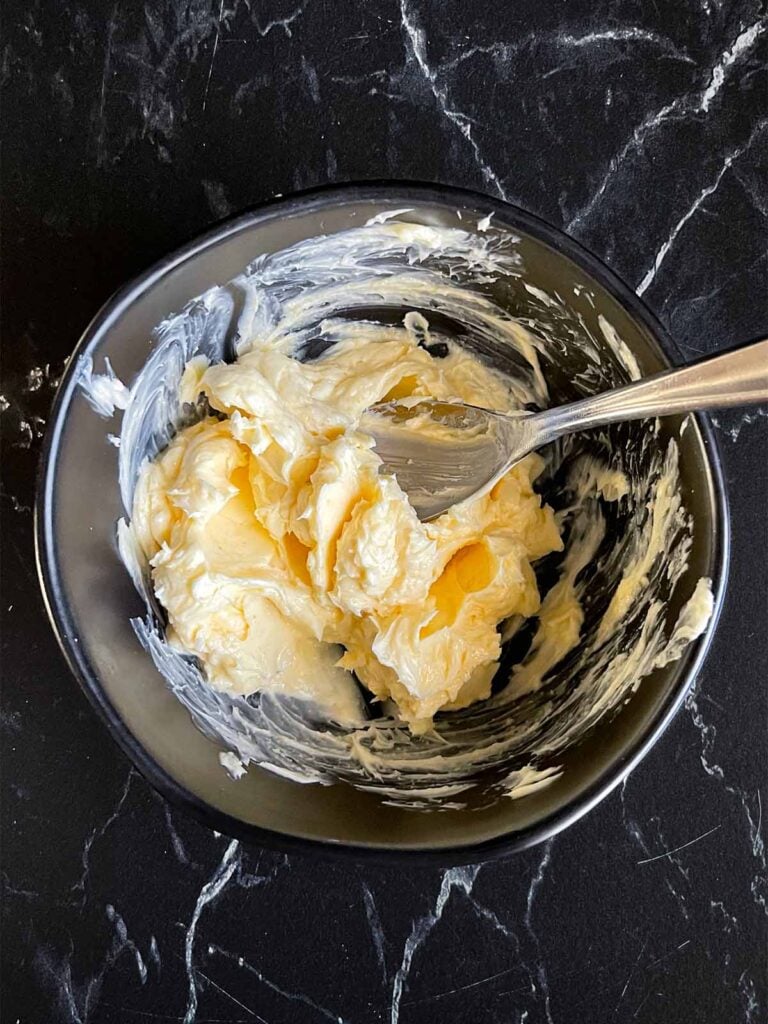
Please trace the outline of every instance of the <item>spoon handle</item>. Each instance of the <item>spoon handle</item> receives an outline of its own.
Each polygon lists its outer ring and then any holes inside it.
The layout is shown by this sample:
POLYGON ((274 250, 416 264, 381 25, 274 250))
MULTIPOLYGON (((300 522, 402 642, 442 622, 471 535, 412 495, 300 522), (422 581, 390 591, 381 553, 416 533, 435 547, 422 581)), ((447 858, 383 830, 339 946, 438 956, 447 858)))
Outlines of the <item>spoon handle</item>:
POLYGON ((539 444, 573 431, 620 421, 763 402, 768 401, 768 338, 716 356, 707 358, 679 369, 665 371, 627 386, 536 414, 537 426, 544 437, 539 444))

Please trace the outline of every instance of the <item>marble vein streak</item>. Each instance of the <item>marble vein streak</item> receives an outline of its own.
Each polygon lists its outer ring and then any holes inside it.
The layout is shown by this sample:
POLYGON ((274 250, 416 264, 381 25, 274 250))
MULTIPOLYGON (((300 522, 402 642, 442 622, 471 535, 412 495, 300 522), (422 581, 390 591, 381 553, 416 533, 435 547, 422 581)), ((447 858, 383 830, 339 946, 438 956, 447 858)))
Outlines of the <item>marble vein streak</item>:
MULTIPOLYGON (((75 995, 72 973, 71 962, 74 951, 72 947, 61 963, 57 962, 49 950, 41 945, 35 956, 35 963, 42 977, 54 987, 58 996, 58 1009, 63 1016, 59 1018, 70 1024, 87 1024, 91 1006, 97 1002, 100 980, 95 977, 89 981, 82 996, 83 1008, 82 1013, 75 995)), ((21 1024, 21 1018, 18 1018, 17 1024, 21 1024)))
MULTIPOLYGON (((514 42, 501 42, 473 45, 441 64, 442 72, 455 71, 459 66, 477 56, 491 56, 499 62, 503 61, 508 64, 523 52, 535 47, 552 47, 564 50, 590 50, 605 44, 634 42, 640 44, 644 43, 659 48, 670 56, 687 63, 694 63, 689 54, 681 50, 666 36, 635 26, 628 26, 620 28, 601 30, 578 35, 560 31, 546 32, 537 31, 526 34, 514 42)), ((556 68, 544 75, 551 75, 556 68)))
POLYGON ((241 956, 237 956, 231 952, 217 945, 212 945, 207 948, 210 955, 218 955, 235 962, 242 969, 256 978, 262 984, 276 994, 292 1002, 298 1002, 309 1007, 333 1024, 351 1024, 350 1021, 314 1001, 303 993, 292 992, 281 987, 262 974, 258 969, 248 962, 241 956))
POLYGON ((119 4, 115 3, 108 22, 106 32, 105 53, 99 97, 98 116, 98 128, 96 140, 96 159, 97 167, 103 167, 106 163, 106 101, 108 85, 112 76, 112 50, 114 36, 117 26, 119 4))
POLYGON ((631 983, 637 972, 638 967, 648 946, 650 937, 646 936, 636 959, 631 967, 614 1010, 614 1017, 615 1017, 625 997, 631 983))
MULTIPOLYGON (((111 947, 106 950, 98 966, 88 977, 77 979, 73 976, 72 963, 75 953, 73 939, 69 939, 69 951, 59 959, 54 949, 44 942, 39 945, 34 955, 33 962, 41 978, 52 987, 56 994, 59 1013, 55 1020, 66 1020, 68 1024, 88 1024, 92 1019, 92 1013, 97 1007, 106 976, 126 952, 130 953, 135 963, 141 985, 145 985, 148 979, 146 962, 137 945, 130 937, 124 920, 111 904, 106 904, 105 910, 108 921, 113 925, 114 931, 111 947)), ((149 951, 149 956, 158 972, 160 959, 156 941, 152 935, 149 951)))
POLYGON ((732 151, 725 159, 721 168, 714 180, 702 190, 685 213, 674 226, 667 239, 658 250, 651 266, 641 280, 636 289, 638 295, 642 295, 653 282, 669 251, 672 247, 681 231, 690 219, 694 216, 706 199, 718 189, 724 177, 734 162, 746 153, 751 147, 756 139, 765 129, 768 125, 768 119, 764 119, 755 127, 746 143, 732 151))
POLYGON ((713 68, 710 81, 701 98, 700 107, 702 111, 707 112, 712 101, 723 86, 727 70, 739 61, 743 55, 750 51, 758 38, 766 28, 765 23, 760 21, 741 31, 730 47, 726 49, 720 60, 713 68))
POLYGON ((758 866, 757 872, 753 878, 750 889, 754 903, 768 916, 768 880, 766 876, 768 869, 768 859, 762 832, 762 799, 759 789, 755 792, 754 798, 743 789, 727 782, 724 770, 713 758, 717 731, 712 723, 706 721, 700 708, 696 694, 691 693, 686 700, 685 705, 690 715, 693 726, 699 732, 701 743, 700 762, 706 774, 721 784, 726 791, 738 800, 744 813, 748 830, 752 855, 758 866), (753 804, 757 811, 753 812, 753 804))
POLYGON ((666 858, 671 859, 673 855, 697 843, 717 831, 722 827, 722 822, 709 829, 695 838, 688 841, 670 850, 666 850, 658 854, 642 859, 637 862, 638 865, 646 864, 666 858))
POLYGON ((148 973, 144 959, 136 943, 129 937, 127 927, 123 918, 115 909, 112 904, 107 904, 105 909, 108 920, 114 925, 115 933, 115 947, 113 953, 114 960, 124 948, 129 950, 134 958, 140 981, 142 985, 146 984, 148 973))
POLYGON ((188 999, 183 1024, 194 1024, 197 1014, 198 996, 193 959, 196 930, 203 909, 220 895, 229 882, 237 867, 239 844, 238 840, 232 840, 227 847, 219 865, 210 880, 201 888, 185 938, 185 963, 188 982, 188 999))
POLYGON ((633 130, 630 136, 621 148, 610 160, 601 180, 587 203, 573 214, 566 226, 565 231, 573 231, 587 220, 597 207, 616 176, 621 174, 628 158, 635 153, 642 152, 646 141, 667 121, 708 113, 713 102, 727 82, 729 72, 748 54, 765 28, 765 23, 758 21, 740 34, 724 52, 710 71, 706 85, 696 93, 678 97, 643 119, 633 130))
POLYGON ((266 37, 274 28, 282 28, 288 38, 292 38, 292 33, 291 26, 304 12, 306 4, 297 8, 289 14, 282 18, 270 20, 262 26, 257 20, 256 25, 257 31, 261 37, 266 37))
POLYGON ((161 959, 158 944, 155 935, 151 935, 149 950, 149 957, 155 967, 155 971, 159 974, 161 967, 161 959))
POLYGON ((77 883, 72 887, 72 892, 80 892, 80 908, 84 907, 87 895, 86 888, 90 870, 90 853, 95 841, 104 836, 106 832, 117 819, 128 796, 135 770, 131 767, 128 772, 127 778, 117 802, 112 812, 102 825, 94 828, 84 843, 81 859, 82 869, 81 876, 77 883))
POLYGON ((740 976, 737 984, 738 990, 743 999, 745 1006, 745 1024, 756 1024, 761 1019, 759 1015, 760 1011, 760 1007, 755 985, 754 981, 748 976, 748 971, 746 968, 740 976))
POLYGON ((494 911, 481 903, 471 894, 469 900, 471 905, 477 914, 505 937, 513 943, 518 953, 520 952, 520 941, 516 933, 502 921, 494 911))
MULTIPOLYGON (((649 862, 655 858, 638 823, 630 816, 627 801, 626 794, 629 776, 623 780, 620 789, 620 796, 621 816, 624 827, 631 838, 646 856, 640 863, 649 862)), ((689 921, 690 914, 687 906, 685 893, 678 888, 672 878, 665 872, 663 877, 664 885, 669 894, 675 901, 684 920, 689 921)), ((675 854, 679 851, 669 847, 663 856, 670 865, 674 867, 685 882, 689 882, 689 874, 682 862, 675 854)), ((659 844, 664 848, 666 844, 658 819, 651 819, 656 821, 656 828, 659 844)))
POLYGON ((362 880, 363 899, 366 916, 370 930, 378 964, 381 971, 384 982, 388 980, 385 951, 383 927, 373 894, 368 884, 362 880))
POLYGON ((173 850, 180 863, 187 866, 190 862, 189 856, 176 828, 172 819, 172 813, 169 805, 163 800, 163 807, 164 815, 173 850))
POLYGON ((768 407, 758 407, 749 412, 743 412, 738 414, 738 418, 735 423, 726 424, 724 420, 729 413, 728 409, 722 413, 714 414, 710 416, 711 421, 718 430, 728 436, 732 442, 736 443, 743 428, 752 425, 762 418, 768 417, 768 407))
POLYGON ((172 814, 170 806, 161 794, 153 789, 149 790, 162 811, 172 848, 176 857, 180 863, 186 866, 192 865, 197 866, 192 861, 176 828, 172 818, 172 814))
POLYGON ((202 105, 202 110, 205 111, 208 97, 213 70, 219 43, 224 6, 224 0, 220 0, 220 4, 216 21, 214 41, 212 51, 204 93, 202 105))
POLYGON ((416 24, 415 18, 409 8, 408 0, 400 0, 401 20, 410 53, 427 82, 444 116, 456 126, 470 146, 485 183, 491 187, 501 199, 508 199, 505 190, 498 176, 483 158, 478 144, 473 134, 471 119, 465 114, 451 106, 448 90, 438 82, 438 74, 429 67, 426 49, 426 32, 416 24))
POLYGON ((550 866, 553 840, 549 839, 544 844, 542 857, 530 884, 526 902, 526 910, 524 916, 524 924, 534 944, 537 954, 536 973, 540 992, 542 993, 544 1004, 543 1006, 547 1024, 554 1024, 551 1007, 549 987, 545 964, 542 955, 541 944, 533 924, 533 914, 536 899, 545 879, 547 870, 550 866))
POLYGON ((580 36, 575 36, 569 33, 558 33, 555 38, 560 45, 577 49, 612 42, 628 42, 647 43, 658 47, 687 62, 693 62, 689 55, 680 51, 670 39, 637 26, 627 26, 627 27, 590 32, 580 36))
POLYGON ((444 872, 434 909, 413 922, 410 933, 405 943, 401 963, 393 982, 390 1010, 390 1024, 398 1024, 402 997, 408 978, 414 955, 426 940, 441 918, 446 905, 453 891, 460 888, 466 896, 470 895, 481 865, 475 865, 450 869, 444 872))

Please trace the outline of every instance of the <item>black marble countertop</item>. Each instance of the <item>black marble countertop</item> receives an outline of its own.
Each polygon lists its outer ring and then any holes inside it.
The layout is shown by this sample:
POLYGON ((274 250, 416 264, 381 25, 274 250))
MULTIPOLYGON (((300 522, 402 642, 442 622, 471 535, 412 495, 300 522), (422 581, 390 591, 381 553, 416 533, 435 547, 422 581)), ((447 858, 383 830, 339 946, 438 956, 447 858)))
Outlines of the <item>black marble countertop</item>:
POLYGON ((507 861, 448 870, 363 866, 249 849, 174 812, 125 761, 71 679, 46 620, 33 562, 32 509, 40 442, 57 376, 88 319, 120 283, 216 220, 274 195, 327 182, 386 177, 438 180, 501 195, 574 234, 640 292, 691 357, 758 336, 768 325, 766 238, 768 229, 768 20, 754 0, 573 0, 569 3, 360 0, 69 0, 12 2, 4 8, 4 360, 0 419, 3 427, 2 1020, 5 1024, 185 1022, 563 1024, 766 1021, 767 873, 763 807, 768 751, 766 408, 716 416, 734 528, 729 592, 714 645, 693 693, 661 741, 623 786, 583 820, 550 842, 507 861))

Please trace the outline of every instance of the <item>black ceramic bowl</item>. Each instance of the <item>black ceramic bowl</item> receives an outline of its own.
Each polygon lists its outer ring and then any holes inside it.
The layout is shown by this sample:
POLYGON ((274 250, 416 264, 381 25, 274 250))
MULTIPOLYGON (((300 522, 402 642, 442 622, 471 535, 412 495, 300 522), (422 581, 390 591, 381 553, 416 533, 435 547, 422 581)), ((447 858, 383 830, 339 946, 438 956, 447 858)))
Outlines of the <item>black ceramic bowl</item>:
POLYGON ((707 422, 697 417, 679 439, 681 491, 695 528, 686 579, 688 594, 699 576, 711 577, 716 607, 706 630, 677 661, 649 673, 628 702, 560 758, 566 770, 552 784, 520 800, 501 799, 470 809, 416 810, 389 805, 381 793, 361 791, 343 783, 329 786, 301 785, 252 766, 245 778, 235 782, 221 769, 220 747, 202 733, 162 680, 129 623, 143 608, 115 547, 115 522, 122 515, 115 450, 105 442, 106 424, 96 416, 78 389, 76 368, 81 357, 109 358, 118 375, 129 383, 147 360, 154 326, 214 284, 228 282, 258 256, 319 235, 361 225, 371 216, 407 207, 424 223, 465 227, 493 212, 495 228, 516 234, 525 253, 526 274, 536 287, 573 295, 588 289, 595 317, 602 312, 616 328, 646 375, 668 366, 676 353, 670 339, 639 299, 601 263, 570 238, 519 209, 478 194, 436 186, 383 183, 320 190, 271 203, 217 227, 165 259, 116 294, 95 317, 74 352, 57 395, 46 441, 36 511, 36 535, 39 571, 51 620, 69 665, 120 746, 157 790, 216 830, 284 850, 317 845, 351 855, 409 855, 445 864, 470 862, 527 847, 566 827, 600 801, 652 747, 681 703, 703 659, 717 619, 725 581, 728 546, 727 517, 717 455, 707 422))

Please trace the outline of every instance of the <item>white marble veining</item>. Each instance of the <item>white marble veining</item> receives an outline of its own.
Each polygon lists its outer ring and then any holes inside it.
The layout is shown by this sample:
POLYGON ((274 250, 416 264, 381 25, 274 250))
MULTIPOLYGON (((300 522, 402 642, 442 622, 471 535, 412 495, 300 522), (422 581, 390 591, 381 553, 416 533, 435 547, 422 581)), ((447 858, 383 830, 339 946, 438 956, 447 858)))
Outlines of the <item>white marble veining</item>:
POLYGON ((205 978, 210 981, 194 963, 195 942, 198 923, 205 907, 219 896, 229 882, 237 867, 238 862, 239 842, 233 839, 228 845, 219 864, 209 880, 201 889, 186 933, 184 948, 185 965, 188 979, 188 994, 186 1008, 183 1019, 183 1024, 195 1024, 198 1005, 198 982, 196 976, 198 972, 205 978))
POLYGON ((690 219, 695 215, 707 198, 717 190, 726 174, 734 163, 750 150, 755 141, 763 135, 768 127, 768 117, 758 123, 748 139, 743 146, 738 147, 724 158, 722 166, 713 181, 701 190, 688 209, 674 226, 665 242, 661 245, 655 256, 651 265, 635 289, 641 296, 654 281, 661 266, 681 231, 690 219))

